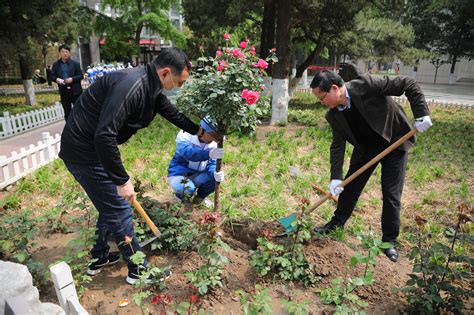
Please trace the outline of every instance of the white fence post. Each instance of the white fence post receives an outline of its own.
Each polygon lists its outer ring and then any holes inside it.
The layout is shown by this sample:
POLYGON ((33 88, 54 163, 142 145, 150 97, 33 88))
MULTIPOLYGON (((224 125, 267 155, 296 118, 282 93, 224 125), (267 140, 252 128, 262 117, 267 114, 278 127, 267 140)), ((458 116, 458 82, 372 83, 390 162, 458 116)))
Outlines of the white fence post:
POLYGON ((74 284, 72 275, 71 270, 67 263, 61 262, 57 264, 50 267, 51 275, 52 280, 54 284, 56 293, 61 307, 65 310, 66 314, 74 314, 87 315, 88 313, 82 306, 79 302, 76 290, 74 284))
POLYGON ((53 140, 50 136, 49 132, 43 132, 42 135, 42 139, 44 144, 46 145, 45 150, 45 162, 49 162, 53 160, 55 155, 55 152, 53 146, 53 140))

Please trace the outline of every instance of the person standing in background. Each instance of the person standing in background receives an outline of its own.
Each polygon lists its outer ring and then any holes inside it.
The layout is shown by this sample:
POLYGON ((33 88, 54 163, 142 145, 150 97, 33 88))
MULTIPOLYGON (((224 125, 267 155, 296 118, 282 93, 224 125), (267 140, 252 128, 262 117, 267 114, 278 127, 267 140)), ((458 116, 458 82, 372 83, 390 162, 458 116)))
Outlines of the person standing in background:
POLYGON ((62 107, 63 107, 64 111, 65 120, 67 120, 71 111, 72 106, 81 94, 82 92, 81 82, 83 78, 83 74, 80 67, 79 63, 70 58, 71 54, 70 47, 64 44, 59 47, 60 59, 53 64, 50 79, 58 84, 62 107))

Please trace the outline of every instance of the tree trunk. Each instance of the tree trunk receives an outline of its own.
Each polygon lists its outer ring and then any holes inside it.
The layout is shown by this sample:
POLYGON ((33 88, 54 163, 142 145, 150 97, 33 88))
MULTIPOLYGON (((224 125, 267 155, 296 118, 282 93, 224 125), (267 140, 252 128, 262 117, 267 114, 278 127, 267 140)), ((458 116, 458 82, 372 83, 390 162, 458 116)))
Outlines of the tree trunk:
POLYGON ((276 45, 276 52, 279 62, 274 65, 273 72, 273 87, 272 110, 271 124, 277 124, 279 123, 286 124, 288 120, 288 106, 289 98, 288 89, 290 58, 289 52, 290 30, 290 22, 291 0, 276 0, 277 4, 277 25, 276 32, 278 35, 276 45))
MULTIPOLYGON (((265 59, 269 54, 270 49, 275 48, 275 19, 276 9, 275 5, 274 0, 265 0, 264 3, 263 15, 261 36, 260 55, 260 59, 265 59)), ((269 64, 267 72, 270 77, 272 74, 272 64, 269 64)))
POLYGON ((450 71, 449 79, 448 83, 451 85, 456 83, 455 82, 454 73, 457 60, 457 56, 455 54, 452 59, 450 71))
POLYGON ((19 56, 19 60, 21 76, 24 88, 26 101, 27 105, 35 105, 36 101, 33 83, 32 82, 32 78, 31 59, 29 58, 24 54, 20 54, 19 56))
POLYGON ((295 77, 290 80, 289 87, 289 94, 292 95, 294 90, 298 84, 304 72, 307 68, 313 61, 316 56, 320 54, 323 48, 322 41, 322 36, 320 36, 318 42, 313 50, 308 56, 303 63, 300 64, 297 68, 296 74, 295 77))

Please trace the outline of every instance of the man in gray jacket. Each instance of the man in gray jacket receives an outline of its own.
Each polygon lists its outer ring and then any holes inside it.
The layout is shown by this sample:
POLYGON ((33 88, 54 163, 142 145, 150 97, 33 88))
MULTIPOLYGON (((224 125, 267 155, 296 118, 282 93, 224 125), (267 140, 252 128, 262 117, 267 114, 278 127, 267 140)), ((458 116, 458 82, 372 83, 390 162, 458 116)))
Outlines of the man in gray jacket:
MULTIPOLYGON (((401 106, 394 101, 390 96, 400 96, 404 94, 409 100, 415 119, 415 127, 420 132, 424 132, 432 125, 427 105, 423 94, 414 79, 407 77, 399 76, 392 78, 382 78, 368 75, 358 74, 356 78, 345 84, 342 78, 333 71, 321 71, 313 80, 311 84, 312 92, 328 110, 326 118, 331 127, 333 136, 330 152, 331 174, 330 190, 332 195, 336 196, 340 194, 338 205, 333 217, 326 225, 314 229, 315 233, 326 234, 338 227, 342 228, 351 215, 357 201, 369 178, 377 164, 368 169, 344 188, 338 186, 343 180, 342 174, 346 141, 354 146, 349 168, 346 178, 355 172, 379 153, 411 130, 411 125, 401 106)), ((398 257, 398 253, 395 247, 400 227, 400 201, 403 189, 408 150, 415 142, 414 136, 381 160, 382 170, 381 178, 383 199, 382 220, 382 241, 394 243, 394 247, 384 251, 387 257, 396 263, 398 257)))
POLYGON ((188 78, 191 64, 184 52, 176 48, 171 48, 160 53, 153 63, 142 67, 126 69, 110 73, 98 80, 85 91, 76 102, 62 134, 60 156, 71 173, 84 189, 99 213, 97 225, 97 240, 91 251, 93 261, 86 272, 90 275, 98 274, 103 267, 117 262, 119 258, 118 253, 109 253, 108 238, 113 236, 120 250, 121 255, 128 263, 129 272, 126 281, 131 284, 135 283, 146 266, 136 266, 129 259, 133 252, 141 250, 133 228, 132 220, 133 210, 130 205, 136 196, 132 182, 123 165, 118 145, 124 143, 140 129, 148 126, 156 115, 159 114, 181 129, 191 134, 197 135, 206 141, 216 140, 216 135, 208 133, 181 113, 170 102, 162 91, 181 87, 188 78))

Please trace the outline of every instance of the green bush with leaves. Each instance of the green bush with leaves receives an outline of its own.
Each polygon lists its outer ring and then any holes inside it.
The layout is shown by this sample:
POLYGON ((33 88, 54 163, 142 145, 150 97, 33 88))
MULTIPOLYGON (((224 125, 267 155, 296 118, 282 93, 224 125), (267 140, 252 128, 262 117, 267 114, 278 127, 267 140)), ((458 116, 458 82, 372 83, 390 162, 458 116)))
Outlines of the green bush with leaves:
POLYGON ((272 275, 274 279, 288 281, 302 281, 305 286, 311 285, 319 280, 314 271, 312 265, 308 263, 304 253, 304 242, 308 241, 311 237, 310 231, 312 227, 311 223, 305 221, 297 220, 303 223, 295 223, 301 227, 296 228, 296 232, 291 235, 292 239, 286 241, 281 244, 276 243, 271 240, 269 235, 267 234, 257 239, 257 250, 251 251, 250 264, 255 271, 262 277, 272 275))
MULTIPOLYGON (((170 212, 161 209, 157 206, 155 201, 148 197, 140 198, 140 199, 143 206, 154 223, 155 221, 158 228, 162 234, 158 239, 151 244, 151 250, 168 250, 172 252, 178 252, 193 249, 197 246, 195 241, 198 234, 198 230, 195 224, 192 220, 186 219, 186 213, 180 214, 181 207, 172 207, 170 212)), ((138 239, 150 237, 150 235, 146 235, 148 229, 141 229, 140 226, 136 229, 138 239)))
POLYGON ((240 301, 242 313, 244 315, 261 315, 259 314, 267 315, 272 314, 272 309, 270 305, 271 299, 268 289, 264 289, 261 285, 257 284, 254 289, 253 289, 248 292, 241 290, 236 291, 240 301))
POLYGON ((226 42, 225 47, 217 51, 215 57, 207 57, 203 56, 199 58, 197 68, 192 80, 180 93, 177 98, 177 106, 185 112, 198 117, 209 117, 223 135, 235 132, 239 132, 245 134, 253 132, 259 122, 259 118, 269 110, 269 98, 261 95, 262 90, 264 89, 263 78, 266 74, 265 70, 268 66, 269 61, 278 61, 273 53, 265 60, 259 59, 255 53, 255 48, 246 41, 241 42, 239 47, 230 47, 229 43, 230 37, 227 33, 224 38, 226 42))
POLYGON ((219 212, 214 212, 212 213, 204 213, 203 217, 200 223, 200 232, 197 239, 198 241, 198 245, 197 249, 200 256, 204 259, 205 263, 195 270, 185 273, 194 287, 198 289, 199 294, 203 295, 207 293, 208 291, 217 287, 222 287, 222 273, 223 269, 228 262, 228 258, 221 253, 221 251, 229 251, 230 249, 229 245, 222 241, 218 232, 219 212))
POLYGON ((410 311, 417 314, 438 314, 445 313, 462 314, 464 309, 464 302, 474 295, 472 288, 472 273, 474 258, 456 252, 456 244, 471 246, 474 242, 474 237, 470 234, 462 232, 461 227, 464 223, 468 229, 470 220, 469 214, 467 205, 462 204, 458 206, 459 213, 455 228, 450 227, 443 233, 448 242, 432 242, 433 236, 428 232, 425 225, 427 221, 419 216, 415 219, 418 228, 417 237, 417 245, 413 247, 409 257, 414 263, 413 272, 409 274, 410 278, 402 290, 406 295, 410 304, 410 311))

